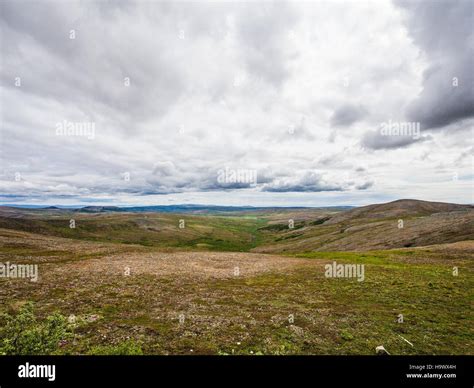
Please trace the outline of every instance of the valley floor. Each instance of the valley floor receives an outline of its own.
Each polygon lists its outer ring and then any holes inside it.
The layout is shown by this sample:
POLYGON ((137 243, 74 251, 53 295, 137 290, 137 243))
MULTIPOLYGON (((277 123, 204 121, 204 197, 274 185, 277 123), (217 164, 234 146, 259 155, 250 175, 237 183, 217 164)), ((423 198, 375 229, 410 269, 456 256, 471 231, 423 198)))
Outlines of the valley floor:
POLYGON ((5 229, 0 229, 0 262, 35 263, 39 265, 39 278, 36 283, 23 279, 0 279, 0 312, 14 314, 26 301, 33 301, 40 320, 55 311, 74 319, 74 336, 61 343, 59 354, 117 353, 123 343, 130 343, 146 354, 374 354, 376 346, 382 345, 392 354, 472 354, 474 347, 473 318, 474 241, 415 248, 360 252, 318 252, 282 255, 240 252, 174 251, 140 245, 84 241, 5 229), (326 278, 324 265, 334 262, 365 264, 365 280, 333 278, 326 278), (453 267, 458 267, 457 277, 453 273, 453 267))

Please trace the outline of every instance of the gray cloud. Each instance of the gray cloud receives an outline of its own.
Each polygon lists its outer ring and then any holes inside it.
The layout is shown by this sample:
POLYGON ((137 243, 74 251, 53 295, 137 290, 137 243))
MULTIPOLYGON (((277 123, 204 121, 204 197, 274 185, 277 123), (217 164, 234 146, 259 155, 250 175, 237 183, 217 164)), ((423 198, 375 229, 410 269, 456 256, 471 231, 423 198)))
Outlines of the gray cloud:
POLYGON ((474 21, 473 2, 464 0, 454 1, 443 0, 430 2, 417 0, 418 1, 396 1, 406 12, 408 17, 407 22, 408 30, 414 41, 426 55, 429 65, 423 76, 423 89, 419 96, 409 105, 407 113, 411 120, 421 122, 425 128, 441 128, 455 122, 474 116, 474 21))
POLYGON ((273 192, 312 192, 335 191, 343 191, 344 189, 341 185, 325 182, 320 174, 312 172, 306 172, 303 176, 296 178, 279 179, 263 186, 262 191, 273 192))
POLYGON ((368 181, 354 187, 358 190, 366 190, 372 187, 375 184, 371 181, 368 181))
POLYGON ((287 59, 291 53, 284 50, 284 46, 282 41, 288 39, 288 34, 298 18, 293 8, 287 3, 263 3, 260 7, 248 6, 244 5, 242 17, 237 21, 236 26, 238 33, 238 38, 243 48, 242 52, 247 69, 252 75, 261 78, 279 88, 289 75, 288 63, 287 59))
POLYGON ((363 148, 368 149, 378 150, 383 149, 395 149, 404 147, 409 146, 415 143, 425 141, 431 139, 431 136, 427 135, 422 136, 415 138, 409 135, 391 136, 385 136, 381 134, 380 130, 376 130, 372 131, 369 131, 365 133, 361 140, 361 144, 363 148))
POLYGON ((344 104, 334 111, 330 121, 332 126, 349 126, 353 124, 363 118, 367 113, 366 109, 360 105, 344 104))

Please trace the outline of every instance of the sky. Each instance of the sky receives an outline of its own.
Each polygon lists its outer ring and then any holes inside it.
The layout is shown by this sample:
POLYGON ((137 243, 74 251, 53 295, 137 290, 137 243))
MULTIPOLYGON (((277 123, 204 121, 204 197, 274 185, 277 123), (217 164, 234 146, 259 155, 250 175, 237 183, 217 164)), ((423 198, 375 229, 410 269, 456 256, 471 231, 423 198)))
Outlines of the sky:
POLYGON ((473 161, 474 141, 474 28, 473 1, 319 1, 291 2, 255 1, 225 2, 101 1, 1 1, 0 8, 0 204, 114 205, 197 204, 272 206, 317 206, 362 205, 406 198, 459 203, 474 203, 473 161))

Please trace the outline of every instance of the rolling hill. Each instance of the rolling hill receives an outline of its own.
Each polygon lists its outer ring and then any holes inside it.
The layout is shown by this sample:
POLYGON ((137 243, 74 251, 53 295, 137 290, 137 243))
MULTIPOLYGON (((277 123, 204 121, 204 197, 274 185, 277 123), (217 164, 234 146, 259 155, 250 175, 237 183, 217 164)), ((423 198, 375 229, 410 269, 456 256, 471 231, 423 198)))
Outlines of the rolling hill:
POLYGON ((338 251, 403 248, 461 241, 474 239, 474 206, 404 199, 382 204, 377 204, 355 208, 237 208, 219 207, 217 212, 214 207, 184 206, 187 212, 175 213, 182 207, 177 206, 160 213, 159 208, 149 207, 154 211, 141 211, 134 212, 115 207, 88 207, 81 209, 21 209, 9 207, 0 207, 0 227, 53 236, 98 241, 108 241, 176 249, 201 250, 250 251, 261 253, 287 253, 321 251, 338 251), (77 226, 71 230, 69 223, 72 218, 77 226), (180 220, 184 220, 184 227, 180 227, 180 220))
POLYGON ((474 239, 474 207, 470 205, 462 205, 412 200, 399 200, 388 203, 365 206, 314 220, 295 223, 294 228, 290 229, 287 222, 275 224, 261 228, 263 243, 253 251, 270 253, 283 252, 364 250, 375 249, 388 249, 421 246, 474 239))

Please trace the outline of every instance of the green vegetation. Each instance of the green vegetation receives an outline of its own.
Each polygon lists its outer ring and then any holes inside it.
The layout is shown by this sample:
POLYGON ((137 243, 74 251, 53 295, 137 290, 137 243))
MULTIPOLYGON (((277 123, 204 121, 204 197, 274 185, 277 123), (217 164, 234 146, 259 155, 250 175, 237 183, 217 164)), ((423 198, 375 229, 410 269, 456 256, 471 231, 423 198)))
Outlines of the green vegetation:
POLYGON ((0 331, 0 354, 9 355, 35 355, 56 354, 60 353, 59 343, 71 337, 71 332, 65 317, 56 312, 42 320, 38 320, 34 313, 33 303, 26 303, 16 315, 4 314, 2 318, 2 325, 0 331))
POLYGON ((259 229, 266 224, 266 219, 254 217, 237 217, 233 216, 157 214, 142 213, 134 214, 101 214, 92 216, 88 214, 72 213, 67 216, 43 219, 31 218, 26 218, 10 220, 0 217, 0 227, 45 235, 92 241, 100 241, 127 244, 138 244, 143 246, 190 250, 231 251, 248 251, 260 244, 260 234, 259 229), (75 221, 75 228, 70 228, 70 221, 73 217, 75 221), (185 222, 180 229, 181 220, 185 222))
MULTIPOLYGON (((23 282, 15 282, 6 293, 35 301, 42 317, 52 315, 52 305, 66 315, 75 314, 80 322, 75 329, 74 341, 67 341, 59 351, 70 354, 361 354, 374 354, 375 346, 382 345, 392 354, 471 354, 474 343, 472 330, 473 266, 470 252, 459 251, 448 256, 444 252, 431 249, 413 249, 363 252, 316 252, 296 255, 305 261, 287 272, 275 271, 243 277, 201 279, 187 276, 139 274, 128 278, 83 272, 78 288, 70 287, 77 282, 77 274, 65 271, 55 284, 45 283, 38 288, 23 282), (324 278, 324 264, 334 261, 341 263, 365 263, 365 280, 324 278), (459 267, 459 276, 453 276, 453 266, 459 267), (399 314, 403 314, 404 323, 397 322, 399 314), (185 317, 184 323, 178 322, 181 312, 185 317)), ((47 345, 22 345, 3 352, 19 354, 58 353, 57 343, 65 331, 48 329, 63 326, 44 322, 64 322, 63 318, 34 320, 30 309, 14 321, 31 323, 20 325, 9 323, 7 333, 53 333, 39 336, 47 345)), ((11 344, 15 335, 7 334, 2 344, 11 344)), ((12 308, 13 298, 7 296, 4 308, 12 308)), ((33 334, 25 334, 29 340, 33 334)))
POLYGON ((320 225, 329 220, 331 218, 329 217, 324 217, 322 218, 321 218, 317 220, 310 222, 310 225, 320 225))
POLYGON ((286 224, 272 224, 259 228, 259 230, 270 231, 287 231, 295 229, 299 229, 305 226, 305 222, 296 222, 298 223, 294 223, 293 228, 290 228, 288 223, 286 224))
POLYGON ((336 215, 320 211, 281 212, 234 215, 190 215, 149 213, 75 214, 76 229, 69 229, 70 215, 0 218, 0 262, 39 263, 39 282, 0 278, 1 298, 0 354, 246 354, 374 354, 376 346, 382 345, 392 354, 472 354, 474 343, 472 304, 474 300, 474 241, 466 236, 466 227, 472 220, 471 214, 459 212, 448 217, 405 218, 405 228, 400 230, 396 226, 397 217, 332 221, 336 215), (325 265, 333 262, 365 265, 365 280, 325 277, 325 265), (448 239, 462 243, 403 248, 406 243, 448 239), (295 229, 288 229, 288 219, 295 219, 295 229), (77 317, 73 325, 67 323, 65 317, 77 317), (132 274, 124 277, 124 269, 129 266, 132 274), (274 252, 279 255, 258 254, 254 252, 274 252), (235 267, 239 268, 239 276, 233 273, 235 267))

